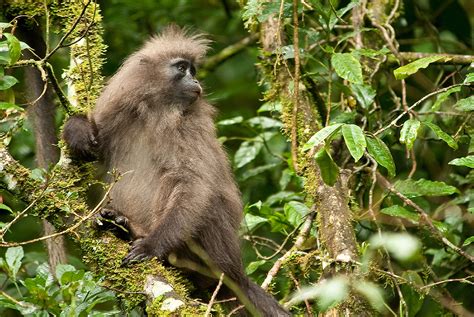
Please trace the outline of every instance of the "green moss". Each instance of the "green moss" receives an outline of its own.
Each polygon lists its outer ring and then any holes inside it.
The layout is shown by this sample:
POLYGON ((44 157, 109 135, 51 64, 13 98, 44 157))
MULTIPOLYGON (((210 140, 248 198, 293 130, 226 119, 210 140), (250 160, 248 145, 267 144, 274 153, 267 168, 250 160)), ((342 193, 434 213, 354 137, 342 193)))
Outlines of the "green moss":
POLYGON ((68 96, 76 112, 86 112, 94 106, 103 86, 103 77, 101 74, 106 46, 103 41, 103 28, 101 24, 102 18, 98 4, 91 1, 80 20, 78 18, 84 9, 82 1, 62 1, 60 2, 55 2, 51 5, 54 24, 62 30, 72 30, 67 40, 68 43, 75 43, 70 47, 71 63, 69 68, 65 74, 66 81, 68 82, 68 96))

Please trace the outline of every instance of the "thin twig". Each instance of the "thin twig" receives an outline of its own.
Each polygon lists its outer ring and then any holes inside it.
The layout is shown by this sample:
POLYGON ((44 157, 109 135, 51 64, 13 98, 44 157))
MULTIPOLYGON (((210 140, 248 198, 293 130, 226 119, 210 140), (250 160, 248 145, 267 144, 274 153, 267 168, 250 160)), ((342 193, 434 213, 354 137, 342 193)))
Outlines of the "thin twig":
POLYGON ((210 315, 212 307, 213 304, 220 289, 222 285, 224 276, 224 273, 221 273, 218 284, 215 289, 212 295, 210 300, 206 311, 204 317, 210 316, 210 315))
POLYGON ((46 239, 50 239, 73 231, 81 225, 85 221, 92 217, 100 209, 103 204, 108 198, 110 192, 116 182, 114 182, 109 187, 101 201, 99 202, 93 210, 84 217, 79 220, 78 222, 64 230, 59 232, 56 232, 50 235, 44 236, 26 241, 16 242, 4 242, 0 243, 0 247, 11 247, 24 245, 33 243, 46 240, 46 239))
POLYGON ((374 135, 378 135, 384 131, 397 124, 398 120, 399 120, 409 112, 423 102, 433 96, 447 91, 452 88, 462 86, 470 86, 473 84, 471 83, 459 83, 461 84, 457 84, 437 90, 426 95, 420 99, 407 109, 407 111, 404 111, 397 117, 391 122, 387 125, 375 132, 374 135))
POLYGON ((400 198, 407 205, 415 209, 420 215, 420 219, 427 224, 430 231, 433 235, 435 237, 444 243, 446 246, 465 258, 474 263, 474 257, 455 245, 444 236, 434 225, 428 214, 419 206, 410 199, 395 189, 393 185, 382 175, 379 173, 377 173, 377 179, 382 186, 390 191, 400 198))
POLYGON ((86 11, 87 8, 92 1, 93 0, 89 0, 84 6, 81 12, 74 22, 71 27, 64 35, 60 40, 56 46, 56 47, 51 50, 42 60, 47 61, 58 49, 62 47, 62 45, 66 39, 70 36, 84 15, 86 11))
POLYGON ((300 249, 304 242, 311 228, 313 220, 315 216, 315 211, 313 206, 312 211, 307 217, 298 235, 292 248, 276 261, 273 266, 268 273, 264 281, 261 286, 265 290, 266 290, 280 269, 282 265, 296 250, 300 249))

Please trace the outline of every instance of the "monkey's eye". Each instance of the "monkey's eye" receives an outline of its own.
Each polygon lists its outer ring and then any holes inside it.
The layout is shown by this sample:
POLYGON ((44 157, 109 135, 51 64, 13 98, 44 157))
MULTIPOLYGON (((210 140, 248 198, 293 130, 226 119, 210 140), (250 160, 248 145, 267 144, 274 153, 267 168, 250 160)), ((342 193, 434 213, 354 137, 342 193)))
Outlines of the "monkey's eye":
POLYGON ((185 73, 187 68, 186 65, 182 64, 179 64, 177 67, 177 68, 180 72, 184 74, 185 73))

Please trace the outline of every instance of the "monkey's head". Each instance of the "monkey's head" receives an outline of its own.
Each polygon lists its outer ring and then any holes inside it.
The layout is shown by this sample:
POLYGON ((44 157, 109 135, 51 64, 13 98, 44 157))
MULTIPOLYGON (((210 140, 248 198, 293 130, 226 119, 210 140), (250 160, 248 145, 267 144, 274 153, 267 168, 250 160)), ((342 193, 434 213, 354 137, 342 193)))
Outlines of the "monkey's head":
POLYGON ((210 41, 201 34, 191 34, 187 31, 174 26, 170 26, 163 31, 160 35, 154 37, 145 43, 144 47, 134 55, 139 58, 139 63, 142 69, 142 73, 149 81, 147 84, 162 100, 164 99, 171 104, 187 105, 191 104, 201 96, 202 92, 201 86, 196 78, 196 66, 204 56, 208 48, 210 41))

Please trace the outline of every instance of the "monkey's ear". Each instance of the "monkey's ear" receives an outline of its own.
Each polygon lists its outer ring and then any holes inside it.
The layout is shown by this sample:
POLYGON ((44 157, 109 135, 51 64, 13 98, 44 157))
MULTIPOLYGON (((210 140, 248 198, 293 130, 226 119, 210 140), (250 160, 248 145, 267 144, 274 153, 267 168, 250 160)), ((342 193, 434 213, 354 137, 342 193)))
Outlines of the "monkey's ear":
POLYGON ((142 65, 147 65, 152 63, 152 61, 149 57, 143 56, 141 56, 139 60, 139 64, 142 65))

